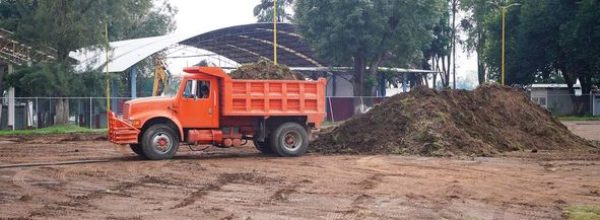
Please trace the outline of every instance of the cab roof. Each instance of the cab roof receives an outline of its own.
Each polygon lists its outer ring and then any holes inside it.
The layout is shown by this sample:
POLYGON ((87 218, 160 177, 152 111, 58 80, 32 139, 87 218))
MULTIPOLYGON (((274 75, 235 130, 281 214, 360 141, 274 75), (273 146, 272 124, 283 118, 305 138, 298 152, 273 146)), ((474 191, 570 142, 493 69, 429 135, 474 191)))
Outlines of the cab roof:
POLYGON ((218 67, 201 67, 196 66, 192 67, 187 67, 182 70, 186 73, 194 75, 195 74, 204 74, 217 77, 217 78, 221 78, 224 80, 231 80, 231 77, 220 68, 218 67))

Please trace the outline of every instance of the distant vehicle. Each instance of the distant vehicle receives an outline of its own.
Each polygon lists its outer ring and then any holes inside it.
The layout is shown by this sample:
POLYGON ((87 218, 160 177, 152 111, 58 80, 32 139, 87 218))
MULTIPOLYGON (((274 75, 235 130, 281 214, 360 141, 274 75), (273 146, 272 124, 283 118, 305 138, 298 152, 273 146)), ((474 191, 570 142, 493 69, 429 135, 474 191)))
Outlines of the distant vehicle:
POLYGON ((182 76, 172 78, 160 97, 152 97, 136 99, 125 103, 122 118, 118 118, 113 112, 109 112, 109 124, 108 135, 111 142, 118 144, 128 144, 135 153, 145 158, 155 160, 173 158, 181 142, 194 145, 212 145, 220 147, 237 147, 251 140, 258 150, 264 153, 282 156, 300 156, 306 152, 313 130, 319 129, 325 117, 325 78, 314 81, 284 80, 239 80, 230 78, 220 67, 191 67, 185 69, 182 76))

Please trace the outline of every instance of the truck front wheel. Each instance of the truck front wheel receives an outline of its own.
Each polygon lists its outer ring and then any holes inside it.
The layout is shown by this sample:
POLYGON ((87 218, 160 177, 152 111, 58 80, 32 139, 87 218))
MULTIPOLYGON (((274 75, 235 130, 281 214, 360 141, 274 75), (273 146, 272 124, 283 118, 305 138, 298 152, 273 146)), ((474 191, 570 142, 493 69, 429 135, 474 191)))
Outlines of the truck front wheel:
POLYGON ((179 143, 177 136, 171 127, 163 124, 158 124, 150 127, 145 131, 142 137, 142 149, 145 156, 149 159, 154 160, 169 159, 173 157, 178 149, 179 143))
POLYGON ((306 129, 299 124, 291 122, 287 122, 280 125, 272 134, 270 138, 270 142, 272 150, 277 154, 284 157, 296 156, 300 156, 304 154, 307 150, 308 146, 308 135, 306 129))
POLYGON ((132 151, 139 156, 143 158, 147 158, 146 157, 140 144, 131 144, 129 145, 132 151))

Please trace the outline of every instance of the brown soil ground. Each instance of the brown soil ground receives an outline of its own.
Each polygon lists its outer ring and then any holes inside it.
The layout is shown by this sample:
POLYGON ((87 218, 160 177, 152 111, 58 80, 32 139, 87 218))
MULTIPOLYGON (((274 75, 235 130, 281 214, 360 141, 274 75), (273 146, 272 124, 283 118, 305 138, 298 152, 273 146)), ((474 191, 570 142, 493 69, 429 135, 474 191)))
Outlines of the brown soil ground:
MULTIPOLYGON (((250 146, 232 149, 211 149, 201 152, 192 152, 182 145, 176 159, 163 161, 140 161, 127 147, 115 146, 95 136, 56 135, 31 137, 0 137, 0 218, 31 219, 561 219, 565 208, 571 205, 600 205, 600 156, 599 152, 577 151, 562 152, 541 150, 537 153, 514 152, 491 158, 456 159, 389 155, 348 155, 328 156, 313 154, 295 158, 280 158, 261 155, 250 146), (42 164, 48 162, 85 160, 89 163, 58 165, 42 164)), ((576 132, 596 137, 600 136, 600 125, 574 125, 568 125, 576 132)))
POLYGON ((489 156, 504 152, 527 150, 578 150, 587 148, 598 149, 599 147, 570 132, 567 127, 551 116, 549 112, 529 100, 524 91, 509 87, 489 85, 480 87, 473 91, 453 90, 438 91, 424 87, 417 88, 410 92, 397 95, 376 106, 367 113, 346 121, 328 133, 322 135, 311 145, 317 152, 332 153, 356 153, 377 154, 382 153, 433 156, 489 156))
POLYGON ((291 71, 287 66, 283 65, 276 65, 272 62, 268 60, 260 60, 255 63, 247 64, 243 65, 230 73, 230 76, 235 79, 256 79, 295 80, 304 80, 304 78, 301 74, 291 71))

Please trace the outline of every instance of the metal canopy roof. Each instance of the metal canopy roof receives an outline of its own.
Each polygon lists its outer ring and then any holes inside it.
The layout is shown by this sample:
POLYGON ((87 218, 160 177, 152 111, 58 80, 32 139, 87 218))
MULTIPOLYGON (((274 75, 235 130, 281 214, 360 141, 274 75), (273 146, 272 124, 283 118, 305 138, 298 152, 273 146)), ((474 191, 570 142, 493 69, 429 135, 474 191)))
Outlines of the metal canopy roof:
MULTIPOLYGON (((206 50, 222 56, 241 64, 255 62, 262 58, 273 60, 273 23, 254 23, 244 25, 234 26, 203 33, 172 34, 163 36, 124 40, 110 43, 111 49, 109 63, 109 72, 123 72, 145 58, 178 44, 190 46, 206 50)), ((310 48, 302 41, 300 36, 295 33, 294 26, 288 23, 279 23, 277 27, 278 39, 278 63, 295 67, 323 67, 328 65, 315 58, 310 48)), ((90 49, 82 49, 70 53, 71 57, 79 61, 77 70, 96 69, 103 68, 106 63, 105 52, 100 48, 92 48, 90 49)))
MULTIPOLYGON (((109 63, 109 72, 123 72, 142 60, 154 54, 165 50, 176 45, 185 45, 209 51, 241 64, 256 62, 261 59, 273 60, 273 23, 254 23, 243 25, 233 26, 208 32, 197 32, 173 34, 162 36, 134 39, 112 42, 110 44, 111 49, 109 63)), ((295 31, 295 27, 288 23, 279 23, 277 28, 278 38, 278 63, 289 66, 298 71, 344 72, 352 69, 348 67, 329 68, 329 64, 315 57, 313 52, 295 31)), ((83 49, 70 53, 71 57, 80 62, 76 69, 82 71, 88 69, 99 69, 105 67, 106 57, 104 49, 97 48, 83 49)), ((403 73, 435 73, 437 71, 394 68, 387 68, 383 67, 379 69, 403 73)))
MULTIPOLYGON (((256 23, 245 25, 235 26, 221 29, 205 33, 185 40, 181 44, 195 47, 207 50, 228 58, 241 64, 255 62, 262 58, 272 60, 273 58, 273 23, 256 23)), ((287 23, 279 23, 277 27, 277 51, 278 63, 295 67, 319 67, 328 66, 324 62, 316 58, 308 45, 304 43, 299 35, 295 33, 294 25, 287 23)))
MULTIPOLYGON (((111 50, 109 54, 110 57, 108 62, 109 72, 123 72, 149 56, 164 50, 188 38, 197 35, 195 34, 173 34, 169 35, 134 39, 112 42, 110 42, 110 46, 111 50)), ((97 70, 105 67, 106 63, 106 53, 103 48, 93 47, 91 48, 85 48, 70 52, 71 57, 79 61, 79 64, 74 68, 78 71, 85 71, 89 69, 97 70)))

